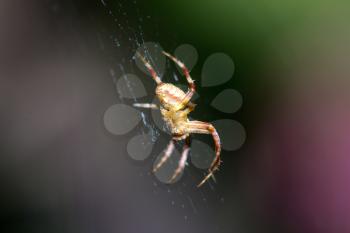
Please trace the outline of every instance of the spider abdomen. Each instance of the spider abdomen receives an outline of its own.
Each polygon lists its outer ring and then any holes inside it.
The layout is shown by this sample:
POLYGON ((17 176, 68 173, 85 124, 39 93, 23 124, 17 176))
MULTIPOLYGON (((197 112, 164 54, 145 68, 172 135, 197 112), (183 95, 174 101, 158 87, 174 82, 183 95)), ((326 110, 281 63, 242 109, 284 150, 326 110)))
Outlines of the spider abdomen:
POLYGON ((178 108, 182 103, 182 102, 186 95, 184 91, 172 84, 168 83, 163 83, 156 88, 156 95, 158 96, 159 100, 163 106, 167 109, 169 109, 178 108))

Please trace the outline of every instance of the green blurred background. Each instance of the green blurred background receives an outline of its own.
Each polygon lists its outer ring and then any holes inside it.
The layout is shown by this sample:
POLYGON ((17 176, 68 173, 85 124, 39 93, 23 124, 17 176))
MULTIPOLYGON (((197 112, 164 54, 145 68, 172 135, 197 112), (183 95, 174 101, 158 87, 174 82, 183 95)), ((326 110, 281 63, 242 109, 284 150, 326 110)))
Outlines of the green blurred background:
POLYGON ((193 72, 196 79, 200 78, 201 66, 209 55, 215 52, 223 52, 229 54, 234 60, 236 69, 233 80, 228 85, 240 91, 244 97, 244 107, 238 118, 249 128, 257 123, 262 116, 257 116, 264 113, 263 108, 283 91, 288 82, 282 77, 283 73, 293 69, 297 62, 305 55, 311 60, 317 58, 317 53, 327 52, 327 47, 331 47, 348 34, 349 9, 350 5, 349 1, 327 1, 317 0, 295 1, 246 1, 236 0, 196 1, 138 1, 134 4, 121 1, 107 1, 110 10, 115 13, 116 17, 122 16, 118 8, 128 12, 127 17, 137 29, 137 18, 142 16, 146 19, 140 25, 145 34, 145 41, 157 41, 166 49, 171 51, 180 44, 189 43, 199 50, 199 60, 193 72), (331 39, 329 35, 334 35, 331 39), (282 72, 279 77, 278 72, 282 72))

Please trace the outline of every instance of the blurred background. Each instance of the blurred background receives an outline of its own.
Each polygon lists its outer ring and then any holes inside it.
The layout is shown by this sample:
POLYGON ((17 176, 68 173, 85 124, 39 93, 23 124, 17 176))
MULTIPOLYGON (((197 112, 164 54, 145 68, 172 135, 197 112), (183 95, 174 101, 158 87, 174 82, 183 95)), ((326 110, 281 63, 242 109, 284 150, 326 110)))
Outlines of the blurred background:
MULTIPOLYGON (((350 232, 350 186, 349 182, 350 172, 350 102, 350 28, 350 2, 341 0, 267 1, 219 0, 215 1, 105 0, 74 1, 44 0, 1 0, 0 5, 0 130, 1 143, 0 152, 0 226, 1 232, 153 232, 174 232, 247 233, 264 232, 307 233, 350 232), (148 41, 158 42, 166 50, 172 52, 181 44, 191 44, 198 51, 198 60, 191 74, 200 84, 202 67, 211 54, 221 52, 230 56, 235 66, 234 77, 225 83, 211 88, 199 85, 198 110, 190 116, 202 120, 233 119, 244 126, 246 134, 245 143, 236 151, 222 151, 223 165, 213 180, 199 190, 196 186, 205 173, 189 163, 180 181, 171 185, 163 184, 150 172, 155 159, 168 143, 169 135, 160 132, 151 156, 141 161, 131 160, 126 148, 131 137, 144 129, 141 124, 125 135, 116 136, 106 130, 104 119, 106 110, 115 103, 133 104, 120 98, 114 82, 125 73, 135 73, 140 77, 147 93, 153 93, 155 84, 137 69, 132 57, 138 47, 148 41), (236 114, 227 114, 209 107, 212 100, 224 89, 236 89, 242 95, 243 105, 236 114)), ((145 100, 152 100, 154 96, 150 94, 145 100)))

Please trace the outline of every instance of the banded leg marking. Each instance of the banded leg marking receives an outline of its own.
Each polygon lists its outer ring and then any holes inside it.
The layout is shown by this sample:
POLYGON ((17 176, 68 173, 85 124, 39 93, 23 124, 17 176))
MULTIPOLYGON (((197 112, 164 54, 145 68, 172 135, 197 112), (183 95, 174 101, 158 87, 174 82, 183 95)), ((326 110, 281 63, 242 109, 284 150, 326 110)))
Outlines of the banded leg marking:
POLYGON ((171 183, 175 181, 175 180, 182 171, 184 170, 188 156, 190 149, 190 141, 188 136, 186 139, 186 140, 180 160, 178 166, 173 175, 169 181, 171 183))
POLYGON ((134 103, 133 106, 139 108, 144 108, 155 109, 159 109, 159 108, 156 104, 150 103, 134 103))
POLYGON ((176 58, 170 54, 164 51, 163 50, 163 54, 169 58, 179 66, 182 70, 186 78, 189 85, 189 90, 186 94, 185 99, 184 97, 183 103, 188 103, 194 94, 196 90, 196 87, 194 82, 190 75, 190 73, 187 67, 180 61, 176 58))
POLYGON ((152 77, 156 82, 158 85, 162 83, 161 79, 160 78, 157 74, 153 67, 151 65, 146 59, 144 56, 143 56, 138 52, 136 52, 136 56, 141 59, 141 60, 150 73, 152 77))
POLYGON ((213 174, 218 168, 220 165, 221 161, 220 157, 221 151, 221 145, 220 138, 216 130, 212 124, 206 122, 196 121, 191 121, 187 123, 188 125, 189 131, 188 133, 209 134, 211 134, 213 138, 215 145, 215 157, 208 170, 208 174, 198 185, 198 187, 202 186, 213 174))
POLYGON ((174 151, 175 145, 175 140, 172 139, 168 145, 165 151, 163 156, 154 168, 153 171, 154 173, 161 168, 164 164, 170 157, 173 151, 174 151))

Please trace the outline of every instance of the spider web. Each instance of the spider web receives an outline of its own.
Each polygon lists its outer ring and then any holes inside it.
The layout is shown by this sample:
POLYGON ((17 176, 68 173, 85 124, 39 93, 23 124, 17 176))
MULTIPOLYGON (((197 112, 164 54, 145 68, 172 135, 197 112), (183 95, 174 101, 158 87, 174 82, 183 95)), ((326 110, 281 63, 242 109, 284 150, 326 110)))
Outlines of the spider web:
MULTIPOLYGON (((128 56, 120 58, 110 69, 110 74, 117 96, 118 104, 111 106, 106 112, 104 118, 105 126, 108 131, 116 135, 123 135, 136 127, 136 135, 131 139, 126 147, 129 155, 136 160, 145 160, 145 166, 139 168, 140 178, 150 181, 154 188, 153 195, 159 195, 166 196, 171 206, 178 209, 182 210, 184 221, 189 221, 192 217, 197 215, 202 212, 211 208, 211 203, 224 204, 224 199, 214 186, 215 179, 209 180, 206 188, 197 189, 196 185, 203 177, 206 173, 206 169, 202 172, 196 169, 188 168, 189 162, 183 173, 179 176, 174 185, 169 186, 165 186, 155 180, 148 162, 157 163, 170 138, 158 112, 154 111, 138 110, 131 107, 133 103, 144 103, 143 99, 147 96, 147 92, 143 86, 142 83, 147 82, 152 82, 152 80, 142 79, 141 86, 138 77, 132 73, 137 73, 134 69, 135 64, 145 75, 149 75, 143 64, 136 60, 134 56, 128 56), (128 111, 127 117, 120 113, 128 111), (157 157, 149 155, 159 153, 157 157), (125 123, 116 125, 119 121, 125 123), (142 124, 138 126, 139 120, 142 124), (181 180, 181 176, 186 176, 182 179, 181 180)), ((166 67, 165 57, 159 52, 163 50, 159 44, 154 42, 146 42, 144 38, 145 34, 142 26, 145 21, 150 19, 150 16, 143 17, 140 13, 136 0, 134 1, 137 21, 137 25, 136 30, 132 28, 127 19, 125 25, 119 22, 120 20, 112 10, 108 9, 108 4, 103 0, 100 1, 107 9, 109 15, 114 18, 116 25, 121 32, 118 36, 112 35, 110 39, 114 42, 116 48, 124 48, 128 46, 134 50, 140 50, 145 55, 157 72, 159 76, 164 78, 166 67), (128 35, 127 43, 121 39, 122 35, 128 35)), ((198 141, 194 141, 192 146, 200 148, 199 152, 193 155, 192 163, 197 167, 204 169, 208 168, 214 155, 214 150, 205 143, 198 141)), ((190 45, 186 44, 177 47, 174 53, 176 57, 183 57, 183 60, 190 70, 195 66, 198 56, 196 49, 190 45)), ((166 183, 176 168, 180 153, 177 149, 169 160, 169 162, 154 176, 161 182, 166 183)), ((171 78, 169 81, 179 84, 180 88, 185 89, 179 82, 182 74, 172 69, 171 74, 166 77, 171 78)), ((123 5, 118 2, 118 14, 127 17, 126 11, 123 12, 123 5)), ((198 94, 194 98, 201 98, 198 94)), ((104 48, 103 43, 100 48, 104 48)))

